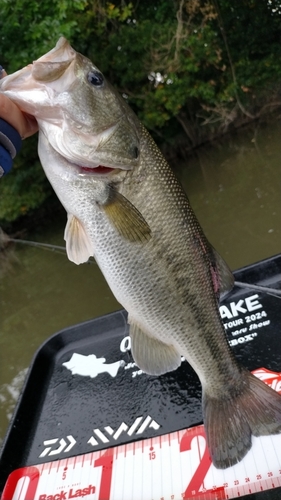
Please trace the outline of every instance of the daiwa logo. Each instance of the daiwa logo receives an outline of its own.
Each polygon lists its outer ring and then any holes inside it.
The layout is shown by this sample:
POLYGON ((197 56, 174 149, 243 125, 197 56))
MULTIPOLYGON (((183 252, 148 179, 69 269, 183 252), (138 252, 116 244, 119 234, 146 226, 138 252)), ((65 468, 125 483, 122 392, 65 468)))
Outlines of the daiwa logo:
POLYGON ((128 436, 132 436, 134 434, 139 435, 143 433, 147 428, 151 428, 157 431, 160 427, 160 425, 148 415, 144 420, 143 416, 136 418, 134 422, 130 427, 124 422, 115 430, 108 426, 103 427, 102 430, 98 429, 93 429, 93 436, 88 440, 88 444, 91 444, 92 446, 96 446, 100 444, 99 439, 103 444, 108 443, 113 440, 117 441, 121 434, 124 433, 128 436))
POLYGON ((56 438, 44 441, 43 444, 45 447, 43 451, 39 456, 39 458, 41 458, 47 456, 51 456, 58 455, 61 453, 66 453, 68 452, 75 446, 76 442, 75 438, 71 435, 69 435, 65 438, 69 441, 67 442, 64 438, 58 439, 60 438, 56 438), (53 449, 52 449, 54 445, 57 446, 53 449))

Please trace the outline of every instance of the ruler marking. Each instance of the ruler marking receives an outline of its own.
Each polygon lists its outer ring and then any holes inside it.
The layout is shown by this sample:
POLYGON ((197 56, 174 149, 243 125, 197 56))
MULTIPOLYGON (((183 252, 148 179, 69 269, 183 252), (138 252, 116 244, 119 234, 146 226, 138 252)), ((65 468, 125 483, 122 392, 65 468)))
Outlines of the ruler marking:
MULTIPOLYGON (((131 478, 132 476, 130 491, 130 495, 133 500, 134 496, 134 482, 133 478, 135 477, 135 460, 130 460, 130 464, 132 465, 132 471, 131 478)), ((126 486, 125 475, 123 475, 123 497, 124 499, 125 488, 126 486)), ((133 444, 133 455, 134 453, 134 442, 133 444)))
POLYGON ((270 470, 270 466, 269 466, 267 457, 264 451, 263 449, 263 454, 267 468, 268 473, 270 470))
MULTIPOLYGON (((200 465, 205 454, 205 439, 202 433, 202 425, 188 430, 177 431, 160 436, 156 436, 109 448, 112 454, 113 461, 111 489, 110 496, 111 500, 130 500, 134 498, 141 500, 153 500, 181 498, 182 493, 186 491, 200 465), (192 445, 180 453, 180 443, 186 433, 190 442, 195 438, 192 445)), ((223 471, 216 469, 211 465, 206 473, 202 470, 197 478, 196 491, 202 500, 214 500, 215 493, 212 489, 217 488, 217 498, 224 498, 229 499, 276 488, 281 485, 281 457, 277 454, 281 444, 281 436, 276 435, 259 438, 253 438, 253 447, 243 461, 233 467, 223 471)), ((38 494, 53 496, 49 491, 52 487, 53 495, 57 494, 58 490, 67 492, 67 488, 85 488, 91 484, 96 486, 98 495, 100 476, 104 472, 98 467, 93 471, 93 462, 104 454, 106 450, 97 450, 75 457, 70 457, 43 464, 36 465, 40 475, 38 494), (71 465, 73 474, 69 470, 67 477, 63 477, 64 469, 71 465)), ((25 483, 19 483, 19 488, 15 500, 23 500, 21 490, 25 483)))
POLYGON ((275 457, 275 463, 279 463, 280 465, 279 456, 277 454, 276 449, 273 442, 273 437, 271 436, 269 436, 271 441, 272 446, 274 451, 275 457))
POLYGON ((269 482, 267 478, 265 481, 265 483, 266 489, 265 487, 266 490, 271 489, 270 486, 270 480, 269 482))
MULTIPOLYGON (((196 439, 197 449, 198 454, 199 458, 199 464, 200 464, 202 459, 200 443, 199 440, 200 442, 199 436, 198 436, 194 439, 196 439)), ((203 486, 203 490, 205 488, 204 481, 205 478, 203 478, 200 488, 198 485, 198 493, 203 486)), ((206 444, 206 441, 205 442, 206 444)))
POLYGON ((258 465, 256 459, 256 457, 259 455, 254 453, 253 454, 253 462, 255 465, 255 469, 253 481, 255 483, 257 480, 257 478, 259 474, 258 469, 258 465))

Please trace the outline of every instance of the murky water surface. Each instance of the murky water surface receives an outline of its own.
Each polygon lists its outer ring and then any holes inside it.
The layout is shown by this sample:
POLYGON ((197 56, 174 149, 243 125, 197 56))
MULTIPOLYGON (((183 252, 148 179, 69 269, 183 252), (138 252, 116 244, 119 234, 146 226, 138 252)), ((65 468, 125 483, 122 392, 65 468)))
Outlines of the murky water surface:
MULTIPOLYGON (((199 149, 183 164, 175 166, 197 216, 208 238, 233 270, 281 252, 281 159, 280 155, 281 123, 280 118, 272 118, 269 124, 254 124, 216 142, 199 149)), ((116 310, 120 308, 113 296, 97 266, 87 264, 76 266, 68 261, 64 254, 18 245, 15 249, 15 258, 9 270, 0 277, 0 441, 4 435, 28 367, 36 350, 50 335, 70 325, 116 310)), ((50 227, 43 232, 35 232, 28 238, 38 241, 62 245, 65 220, 59 220, 56 227, 50 227)))

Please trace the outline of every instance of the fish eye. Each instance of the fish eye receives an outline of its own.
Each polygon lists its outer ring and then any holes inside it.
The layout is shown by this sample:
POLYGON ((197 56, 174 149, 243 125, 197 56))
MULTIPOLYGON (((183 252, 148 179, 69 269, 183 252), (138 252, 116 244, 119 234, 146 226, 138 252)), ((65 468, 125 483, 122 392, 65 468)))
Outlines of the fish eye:
POLYGON ((98 71, 92 70, 94 71, 90 71, 87 76, 88 82, 96 87, 100 87, 102 86, 104 82, 104 78, 102 74, 98 71))

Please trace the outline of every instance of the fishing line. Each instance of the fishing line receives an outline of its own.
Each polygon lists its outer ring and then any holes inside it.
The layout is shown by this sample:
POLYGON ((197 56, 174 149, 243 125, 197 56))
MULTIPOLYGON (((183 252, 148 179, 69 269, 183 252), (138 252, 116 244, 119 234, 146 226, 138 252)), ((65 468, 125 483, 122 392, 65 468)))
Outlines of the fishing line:
MULTIPOLYGON (((66 255, 66 248, 62 246, 51 244, 37 242, 29 240, 26 240, 17 238, 13 238, 9 237, 0 227, 0 251, 9 243, 19 243, 25 245, 48 250, 62 254, 66 255)), ((96 263, 94 259, 90 258, 87 263, 91 264, 96 263)))
MULTIPOLYGON (((0 227, 0 251, 1 249, 1 244, 6 244, 10 242, 17 243, 40 248, 65 254, 66 252, 66 248, 62 246, 51 244, 37 242, 29 240, 25 240, 16 238, 10 238, 0 227)), ((281 298, 281 290, 277 290, 273 288, 267 287, 260 285, 251 284, 238 281, 234 281, 234 285, 242 288, 247 288, 266 293, 273 296, 277 298, 281 298)), ((90 258, 87 263, 91 264, 96 263, 94 259, 90 258)))
MULTIPOLYGON (((9 241, 15 243, 19 243, 38 248, 44 249, 66 255, 66 248, 62 246, 51 244, 35 242, 34 241, 18 239, 13 238, 9 238, 9 241)), ((91 258, 85 263, 90 264, 94 264, 96 263, 94 259, 92 258, 91 258)))
POLYGON ((18 239, 14 238, 9 238, 9 242, 18 243, 24 244, 30 246, 37 247, 54 251, 58 251, 62 253, 66 253, 66 251, 65 247, 51 244, 35 242, 34 241, 18 239))
POLYGON ((237 281, 235 281, 234 284, 235 285, 241 288, 247 288, 266 293, 273 296, 277 298, 281 298, 281 290, 276 290, 276 289, 260 285, 251 284, 237 281))

